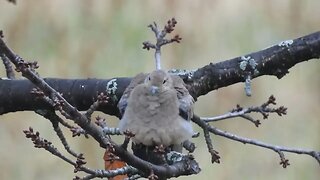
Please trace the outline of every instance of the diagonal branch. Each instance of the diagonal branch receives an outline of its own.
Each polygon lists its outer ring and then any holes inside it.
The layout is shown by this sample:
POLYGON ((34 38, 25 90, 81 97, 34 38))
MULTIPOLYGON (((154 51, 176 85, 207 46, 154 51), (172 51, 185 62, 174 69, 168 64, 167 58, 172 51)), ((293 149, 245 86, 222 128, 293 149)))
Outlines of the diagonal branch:
MULTIPOLYGON (((29 128, 30 129, 22 131, 25 133, 26 137, 31 139, 33 143, 36 148, 42 148, 46 150, 52 154, 58 157, 64 161, 76 167, 77 165, 77 163, 73 161, 59 152, 57 148, 55 148, 51 142, 41 137, 39 132, 34 132, 33 128, 29 127, 29 128)), ((90 169, 83 166, 82 166, 78 168, 80 170, 90 174, 94 174, 94 171, 90 169)), ((82 154, 81 155, 80 153, 79 158, 82 158, 82 154)))
POLYGON ((22 131, 25 133, 26 137, 31 139, 34 144, 35 148, 42 148, 66 162, 74 166, 75 168, 75 172, 82 171, 87 173, 90 174, 83 178, 76 177, 75 179, 92 179, 97 177, 101 178, 106 177, 108 178, 118 176, 116 175, 121 175, 129 173, 135 174, 139 171, 133 167, 127 166, 113 170, 93 170, 83 166, 86 162, 84 160, 83 154, 78 154, 76 162, 73 161, 65 156, 60 152, 59 153, 58 149, 53 146, 52 143, 45 139, 40 137, 40 133, 38 132, 34 132, 33 128, 31 128, 31 127, 27 130, 22 131))
POLYGON ((35 68, 38 67, 36 63, 30 63, 25 61, 11 50, 7 47, 2 38, 0 38, 0 52, 5 53, 11 62, 15 65, 17 70, 22 73, 22 75, 28 79, 48 97, 55 103, 54 106, 55 109, 60 111, 66 118, 70 118, 77 124, 82 128, 89 134, 99 143, 101 147, 106 148, 111 147, 115 152, 111 152, 118 156, 122 159, 125 159, 128 164, 138 169, 146 174, 149 174, 150 170, 160 177, 168 178, 173 177, 177 177, 183 175, 187 175, 196 174, 200 172, 199 164, 191 157, 186 157, 182 160, 172 165, 166 166, 161 166, 152 164, 137 157, 127 151, 122 147, 113 142, 110 138, 107 138, 101 128, 99 127, 93 122, 84 114, 81 113, 67 101, 63 97, 62 95, 53 88, 46 82, 35 72, 35 68))
POLYGON ((40 115, 49 120, 52 124, 54 130, 59 138, 65 149, 68 153, 75 157, 78 157, 79 155, 71 149, 60 127, 59 128, 59 123, 62 119, 52 110, 46 110, 42 109, 44 110, 36 110, 35 112, 40 115))
POLYGON ((5 67, 6 71, 7 78, 11 79, 15 79, 15 74, 10 61, 4 54, 0 54, 2 60, 5 67))

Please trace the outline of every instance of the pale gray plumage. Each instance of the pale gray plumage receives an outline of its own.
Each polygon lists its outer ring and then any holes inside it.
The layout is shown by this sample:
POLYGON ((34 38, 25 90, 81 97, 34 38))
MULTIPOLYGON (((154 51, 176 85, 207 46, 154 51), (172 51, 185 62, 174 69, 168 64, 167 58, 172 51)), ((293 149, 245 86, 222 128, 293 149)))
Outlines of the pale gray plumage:
POLYGON ((183 81, 179 76, 175 75, 171 75, 172 80, 174 89, 177 91, 177 96, 179 101, 179 105, 180 115, 185 119, 189 121, 190 121, 193 115, 193 110, 194 100, 192 96, 190 95, 188 90, 187 90, 183 81))
POLYGON ((179 77, 169 75, 169 74, 161 70, 156 70, 149 74, 145 79, 143 83, 140 83, 145 75, 141 74, 137 75, 127 89, 120 101, 118 105, 121 112, 125 111, 119 124, 119 128, 121 132, 128 130, 135 134, 133 141, 136 143, 141 143, 147 146, 157 145, 161 144, 167 146, 180 144, 184 141, 190 138, 193 134, 192 126, 190 122, 190 119, 193 113, 193 98, 189 94, 182 81, 179 77), (179 110, 185 111, 187 115, 185 119, 179 115, 179 110))

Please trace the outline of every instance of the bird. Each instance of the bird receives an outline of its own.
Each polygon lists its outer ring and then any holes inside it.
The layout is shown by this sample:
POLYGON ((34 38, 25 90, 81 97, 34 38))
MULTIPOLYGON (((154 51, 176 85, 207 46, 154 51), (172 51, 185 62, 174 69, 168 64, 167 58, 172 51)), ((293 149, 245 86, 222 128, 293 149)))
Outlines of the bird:
POLYGON ((183 80, 177 76, 168 74, 168 73, 162 70, 156 70, 148 74, 138 74, 131 82, 125 91, 118 104, 118 107, 122 116, 118 126, 120 132, 129 131, 135 135, 132 139, 135 144, 141 144, 145 146, 155 146, 162 145, 166 147, 174 145, 181 145, 181 143, 191 138, 194 133, 193 132, 192 125, 190 120, 193 114, 193 106, 194 100, 185 87, 183 80))

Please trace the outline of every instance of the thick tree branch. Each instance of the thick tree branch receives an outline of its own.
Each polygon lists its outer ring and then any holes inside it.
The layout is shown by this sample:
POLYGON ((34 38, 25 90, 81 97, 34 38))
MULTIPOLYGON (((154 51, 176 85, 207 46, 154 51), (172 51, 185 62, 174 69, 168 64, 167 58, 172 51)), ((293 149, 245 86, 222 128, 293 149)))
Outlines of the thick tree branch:
MULTIPOLYGON (((105 79, 107 80, 99 79, 66 79, 44 78, 44 81, 48 83, 52 87, 62 94, 63 97, 71 104, 81 111, 88 110, 90 106, 94 103, 98 93, 103 92, 108 92, 110 98, 106 104, 103 104, 98 107, 97 110, 112 115, 119 116, 119 111, 117 107, 117 103, 121 96, 123 92, 130 82, 131 78, 125 78, 105 79)), ((35 86, 28 80, 0 80, 0 115, 10 112, 23 111, 31 111, 42 108, 47 108, 52 107, 40 98, 36 98, 35 95, 30 93, 35 86)))
POLYGON ((320 32, 316 32, 297 39, 284 41, 278 44, 263 50, 214 64, 210 63, 209 65, 200 68, 193 72, 182 75, 183 78, 187 84, 189 92, 191 93, 193 97, 197 97, 204 95, 213 90, 240 82, 244 82, 248 73, 251 74, 252 79, 265 75, 272 75, 281 78, 288 73, 290 68, 297 64, 311 59, 320 57, 320 32), (243 66, 244 60, 249 60, 255 65, 249 65, 243 66))
MULTIPOLYGON (((252 79, 265 75, 273 75, 282 78, 288 71, 292 67, 298 63, 306 61, 315 58, 319 58, 320 54, 320 31, 294 40, 284 41, 276 45, 266 49, 233 59, 220 62, 215 64, 211 63, 194 71, 183 71, 177 70, 171 71, 181 76, 185 82, 190 93, 195 99, 200 96, 204 95, 213 90, 240 82, 244 82, 249 74, 252 73, 252 79), (250 65, 250 61, 256 63, 254 66, 250 65), (245 60, 248 60, 248 64, 245 66, 245 60)), ((44 79, 48 84, 62 94, 65 99, 80 110, 87 110, 94 101, 93 99, 98 93, 107 91, 111 97, 107 103, 97 109, 107 114, 119 116, 119 112, 116 106, 123 92, 130 82, 131 78, 114 78, 109 80, 95 79, 75 79, 71 80, 61 79, 44 79)), ((27 110, 34 110, 40 107, 49 107, 43 101, 34 99, 29 93, 35 86, 27 80, 0 80, 0 110, 0 114, 11 112, 27 110)), ((5 44, 2 39, 0 42, 0 53, 5 54, 10 60, 10 53, 6 48, 5 44)))

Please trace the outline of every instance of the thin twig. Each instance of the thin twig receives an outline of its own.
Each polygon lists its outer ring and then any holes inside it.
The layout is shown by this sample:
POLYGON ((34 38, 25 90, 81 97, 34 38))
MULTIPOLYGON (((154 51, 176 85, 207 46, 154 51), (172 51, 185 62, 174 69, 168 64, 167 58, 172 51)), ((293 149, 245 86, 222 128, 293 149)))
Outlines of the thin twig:
POLYGON ((96 119, 95 123, 100 127, 101 127, 105 135, 122 135, 122 134, 119 129, 119 128, 108 127, 105 119, 100 117, 101 116, 97 116, 96 119))
POLYGON ((215 150, 214 150, 212 142, 208 129, 204 129, 204 135, 208 150, 211 155, 211 161, 212 163, 217 162, 215 163, 220 163, 220 156, 218 155, 219 153, 215 150))
POLYGON ((181 43, 179 42, 183 39, 177 35, 176 35, 171 39, 165 39, 165 36, 173 31, 175 26, 177 23, 177 22, 174 17, 173 19, 168 20, 167 24, 164 26, 163 30, 159 30, 158 26, 154 21, 154 23, 149 25, 148 27, 154 32, 156 39, 156 44, 154 44, 148 41, 143 42, 143 49, 148 49, 146 50, 155 49, 155 56, 156 68, 157 70, 161 69, 161 47, 167 44, 169 44, 174 42, 181 43))
POLYGON ((49 152, 63 160, 68 163, 76 167, 75 172, 82 171, 88 173, 89 175, 82 179, 91 179, 97 177, 101 178, 108 177, 106 178, 114 177, 118 175, 122 175, 130 173, 134 174, 138 173, 138 170, 130 166, 127 166, 113 170, 93 170, 83 166, 83 165, 87 163, 84 161, 83 154, 79 154, 77 157, 77 161, 75 162, 66 157, 59 152, 58 149, 53 146, 52 143, 45 139, 40 137, 40 133, 38 132, 34 132, 33 128, 31 128, 31 127, 27 130, 22 131, 25 133, 26 137, 31 139, 34 144, 36 148, 43 148, 49 152))
POLYGON ((202 120, 206 122, 212 122, 219 121, 236 117, 241 117, 255 124, 256 128, 257 127, 261 124, 259 120, 256 120, 247 114, 254 112, 259 113, 263 116, 263 119, 267 119, 270 113, 276 113, 280 116, 288 114, 287 113, 287 108, 283 106, 281 106, 277 108, 270 108, 269 105, 274 104, 272 105, 276 105, 275 96, 271 95, 266 103, 263 103, 262 105, 254 107, 245 108, 241 108, 238 104, 236 108, 229 112, 225 114, 219 116, 211 117, 201 117, 201 121, 202 120))
POLYGON ((229 119, 237 117, 241 117, 247 120, 248 120, 256 125, 256 126, 260 124, 260 122, 259 120, 255 120, 251 117, 247 115, 245 115, 243 114, 250 113, 248 108, 246 109, 245 109, 239 112, 229 112, 225 114, 217 116, 211 117, 201 117, 202 120, 206 122, 213 122, 229 119))
POLYGON ((0 54, 2 60, 5 67, 7 78, 11 79, 15 79, 15 74, 10 61, 4 54, 0 54))
MULTIPOLYGON (((25 133, 26 137, 26 138, 30 138, 34 144, 35 147, 38 148, 43 148, 52 154, 58 157, 64 161, 74 166, 78 165, 77 164, 77 163, 68 158, 59 152, 58 149, 53 146, 51 142, 45 139, 40 137, 40 133, 38 132, 34 132, 33 127, 32 129, 31 127, 27 130, 22 131, 25 133)), ((85 167, 81 167, 81 171, 83 171, 87 173, 92 174, 94 173, 94 171, 90 169, 85 167)))
POLYGON ((285 147, 276 145, 268 144, 260 141, 247 138, 238 136, 238 135, 233 134, 226 131, 223 131, 212 126, 211 126, 199 117, 195 115, 194 116, 192 120, 203 129, 207 129, 212 133, 216 135, 222 136, 226 138, 246 144, 250 144, 273 150, 274 151, 279 154, 281 160, 280 164, 285 168, 288 164, 289 166, 287 158, 286 160, 282 152, 287 152, 299 154, 304 154, 309 155, 316 159, 320 166, 320 151, 307 150, 303 149, 285 147))
POLYGON ((85 113, 86 116, 90 119, 93 112, 97 110, 96 109, 102 104, 104 104, 108 103, 108 101, 109 97, 107 96, 102 92, 99 95, 98 93, 97 99, 90 107, 85 113))
POLYGON ((63 121, 53 110, 36 110, 35 112, 40 115, 49 120, 52 124, 53 128, 60 140, 64 147, 68 153, 75 157, 77 157, 80 155, 74 152, 70 147, 62 131, 59 126, 59 122, 62 120, 63 121))
MULTIPOLYGON (((68 128, 72 133, 72 137, 79 136, 83 134, 87 139, 88 137, 88 136, 86 132, 80 127, 73 126, 69 124, 69 123, 65 121, 57 115, 56 114, 55 112, 51 113, 47 112, 44 111, 49 111, 48 109, 46 110, 40 109, 42 110, 36 110, 35 112, 41 115, 44 113, 48 113, 46 114, 48 118, 51 122, 51 118, 52 119, 59 122, 60 123, 64 126, 68 128), (43 111, 45 112, 42 112, 43 111)), ((66 118, 67 116, 69 120, 71 117, 63 111, 62 110, 60 107, 59 109, 56 102, 55 102, 47 96, 45 96, 44 92, 38 88, 33 88, 30 93, 36 96, 36 98, 42 99, 45 102, 49 104, 53 107, 56 107, 66 118)))
POLYGON ((79 180, 89 180, 95 178, 111 178, 120 175, 124 175, 129 173, 135 175, 133 174, 137 174, 139 171, 136 169, 130 166, 127 166, 113 170, 95 170, 95 172, 94 174, 90 174, 82 178, 79 178, 79 180))

